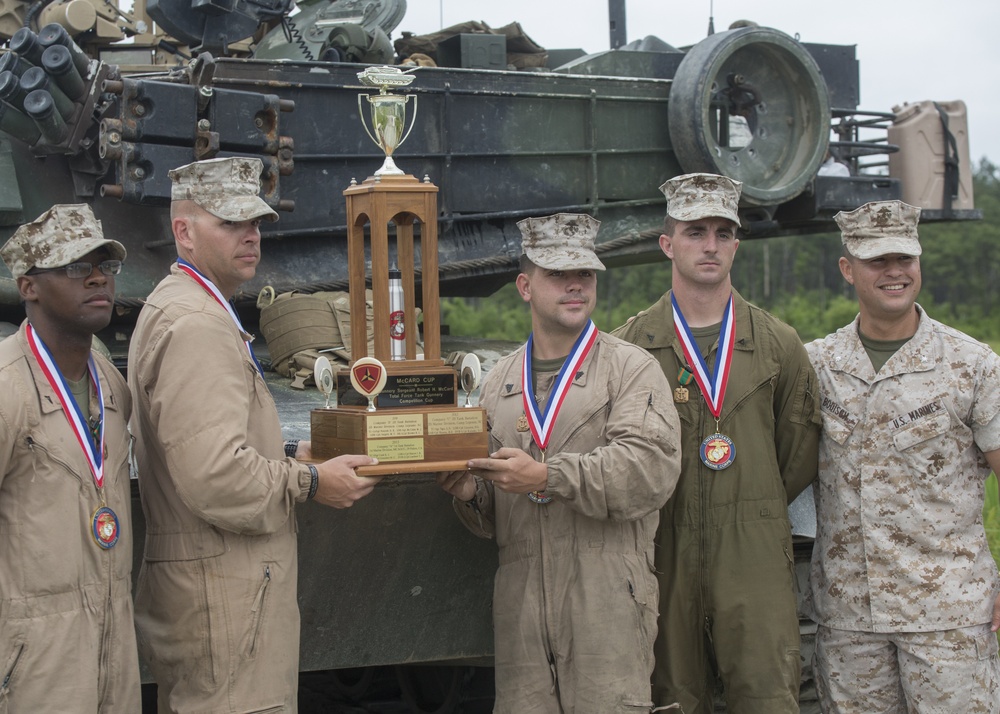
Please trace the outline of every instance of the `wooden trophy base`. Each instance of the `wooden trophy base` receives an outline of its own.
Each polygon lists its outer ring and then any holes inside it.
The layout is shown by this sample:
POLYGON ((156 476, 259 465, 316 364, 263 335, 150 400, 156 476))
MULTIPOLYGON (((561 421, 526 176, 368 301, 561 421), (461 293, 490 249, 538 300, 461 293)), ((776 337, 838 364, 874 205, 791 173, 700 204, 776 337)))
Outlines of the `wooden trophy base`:
POLYGON ((365 454, 379 459, 377 465, 356 468, 358 475, 371 476, 465 470, 469 459, 487 457, 489 452, 485 410, 481 407, 425 406, 421 407, 384 409, 371 412, 363 408, 345 407, 315 409, 311 411, 312 456, 314 460, 324 460, 345 454, 365 454))

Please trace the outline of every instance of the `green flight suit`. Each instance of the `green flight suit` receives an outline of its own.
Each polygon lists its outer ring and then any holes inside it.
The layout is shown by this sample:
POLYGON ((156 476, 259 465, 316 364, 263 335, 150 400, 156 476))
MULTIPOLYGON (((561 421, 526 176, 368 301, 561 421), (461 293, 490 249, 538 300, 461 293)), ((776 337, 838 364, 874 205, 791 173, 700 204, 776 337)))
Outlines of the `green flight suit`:
MULTIPOLYGON (((676 492, 662 509, 655 562, 660 580, 660 629, 654 649, 653 698, 657 707, 680 701, 685 714, 711 714, 716 676, 722 679, 729 714, 797 714, 800 671, 799 637, 792 543, 786 505, 816 477, 820 426, 815 375, 796 331, 734 293, 736 330, 731 370, 718 428, 695 382, 688 384, 690 400, 676 404, 682 431, 682 470, 676 492), (735 461, 725 470, 713 471, 700 461, 702 439, 718 431, 734 440, 735 461)), ((673 388, 678 387, 678 371, 687 364, 674 330, 670 293, 612 333, 645 348, 658 360, 673 388)), ((710 372, 716 358, 717 340, 706 359, 710 372)))

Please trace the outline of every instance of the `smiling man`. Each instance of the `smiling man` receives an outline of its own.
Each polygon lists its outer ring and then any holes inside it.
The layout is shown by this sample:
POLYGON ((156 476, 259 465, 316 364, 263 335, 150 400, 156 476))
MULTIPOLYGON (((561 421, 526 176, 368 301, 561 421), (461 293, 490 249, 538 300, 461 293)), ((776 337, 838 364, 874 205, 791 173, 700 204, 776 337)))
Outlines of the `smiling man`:
POLYGON ((454 496, 460 519, 477 535, 497 539, 501 562, 495 581, 493 609, 495 637, 496 714, 637 714, 651 711, 649 676, 656 628, 657 581, 653 569, 653 540, 659 509, 672 493, 679 471, 679 426, 666 381, 652 358, 636 347, 598 331, 590 317, 595 305, 597 271, 605 269, 593 250, 599 222, 588 215, 560 214, 520 221, 523 252, 516 288, 531 310, 532 332, 526 344, 493 367, 483 384, 481 403, 489 413, 491 457, 469 461, 472 470, 440 475, 439 483, 454 496))
POLYGON ((682 432, 682 472, 674 497, 662 508, 655 560, 660 579, 660 624, 652 683, 656 706, 679 703, 686 714, 712 714, 714 690, 721 678, 729 711, 745 714, 798 714, 800 655, 791 532, 786 505, 815 478, 819 427, 815 376, 796 331, 743 299, 733 288, 729 274, 738 248, 740 182, 723 176, 699 173, 675 177, 661 186, 668 203, 660 247, 671 262, 672 290, 613 333, 648 350, 657 360, 672 386, 682 432))
POLYGON ((367 456, 345 455, 313 466, 289 457, 310 458, 309 442, 283 445, 277 411, 231 299, 242 284, 253 277, 261 257, 259 221, 278 216, 260 196, 260 159, 228 158, 197 162, 172 170, 171 223, 179 260, 146 300, 129 346, 129 381, 136 407, 132 422, 147 531, 143 562, 136 590, 136 620, 140 648, 157 683, 160 712, 296 712, 299 637, 295 504, 310 500, 342 509, 371 492, 378 479, 357 477, 353 468, 374 462, 367 456))
POLYGON ((995 632, 1000 628, 1000 577, 988 546, 982 519, 984 482, 991 470, 1000 471, 1000 359, 989 347, 930 318, 915 301, 921 286, 918 222, 920 209, 897 201, 876 202, 837 216, 845 252, 839 263, 843 277, 857 292, 860 313, 853 323, 807 347, 821 384, 823 427, 816 494, 818 523, 807 609, 819 624, 816 651, 817 688, 826 714, 852 714, 961 711, 969 714, 1000 713, 1000 673, 995 632))
POLYGON ((131 714, 140 710, 140 682, 131 600, 132 545, 128 421, 132 403, 125 382, 114 366, 91 348, 94 333, 108 326, 112 316, 116 275, 120 273, 126 249, 116 241, 106 239, 89 206, 59 204, 31 223, 20 226, 0 252, 17 285, 27 316, 18 333, 0 343, 0 711, 131 714))

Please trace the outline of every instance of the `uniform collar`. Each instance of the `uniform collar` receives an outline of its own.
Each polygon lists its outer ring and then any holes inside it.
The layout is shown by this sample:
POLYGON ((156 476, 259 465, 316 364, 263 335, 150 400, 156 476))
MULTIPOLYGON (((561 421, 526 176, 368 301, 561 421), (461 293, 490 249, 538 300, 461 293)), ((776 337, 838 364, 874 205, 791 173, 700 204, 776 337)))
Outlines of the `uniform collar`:
MULTIPOLYGON (((686 361, 678 338, 675 331, 671 303, 671 291, 664 295, 646 312, 637 328, 634 342, 645 349, 672 348, 681 363, 686 361)), ((752 352, 754 348, 753 331, 750 322, 750 305, 733 289, 736 329, 734 350, 752 352)), ((717 347, 717 340, 713 347, 717 347)))
MULTIPOLYGON (((501 397, 512 397, 516 395, 519 399, 522 392, 522 382, 521 369, 524 352, 526 347, 522 345, 514 354, 503 377, 499 391, 501 397)), ((586 386, 588 374, 595 363, 595 357, 603 340, 603 333, 598 331, 597 340, 572 381, 573 386, 586 386)))
POLYGON ((898 375, 931 370, 938 360, 940 350, 933 342, 932 320, 917 303, 916 308, 919 314, 918 328, 913 337, 897 351, 876 376, 872 363, 860 339, 859 329, 860 315, 850 324, 838 331, 834 342, 831 366, 835 371, 840 371, 870 383, 898 375))
MULTIPOLYGON (((28 343, 26 330, 27 319, 21 325, 17 334, 18 344, 23 353, 39 396, 40 410, 44 415, 55 411, 62 411, 62 407, 58 396, 43 372, 28 343)), ((95 361, 98 373, 101 377, 104 395, 105 409, 112 408, 114 403, 113 395, 107 385, 106 376, 100 364, 95 361)))

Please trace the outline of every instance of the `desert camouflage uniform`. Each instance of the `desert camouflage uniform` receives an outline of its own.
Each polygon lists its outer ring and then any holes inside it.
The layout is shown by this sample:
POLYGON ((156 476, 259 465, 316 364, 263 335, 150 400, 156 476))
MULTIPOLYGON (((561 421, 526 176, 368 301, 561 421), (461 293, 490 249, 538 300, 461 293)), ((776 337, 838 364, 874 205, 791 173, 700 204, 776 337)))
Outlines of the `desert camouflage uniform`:
POLYGON ((823 425, 817 493, 818 525, 807 610, 820 625, 817 646, 817 682, 826 712, 854 712, 996 712, 1000 711, 1000 674, 996 636, 988 630, 994 601, 1000 591, 1000 577, 989 550, 982 521, 984 481, 991 471, 982 454, 1000 447, 1000 359, 987 347, 921 313, 918 331, 876 374, 859 337, 856 322, 807 347, 820 381, 823 425))

